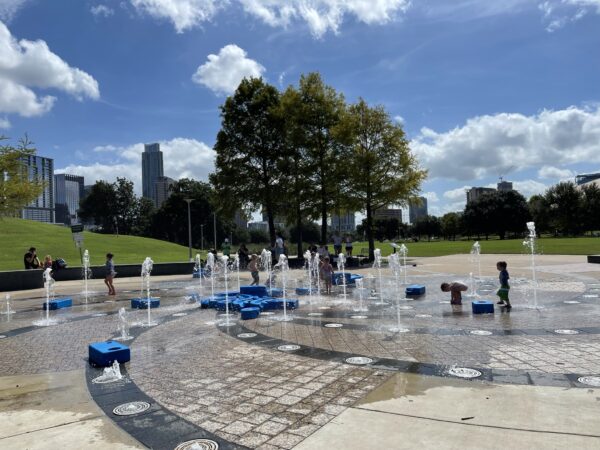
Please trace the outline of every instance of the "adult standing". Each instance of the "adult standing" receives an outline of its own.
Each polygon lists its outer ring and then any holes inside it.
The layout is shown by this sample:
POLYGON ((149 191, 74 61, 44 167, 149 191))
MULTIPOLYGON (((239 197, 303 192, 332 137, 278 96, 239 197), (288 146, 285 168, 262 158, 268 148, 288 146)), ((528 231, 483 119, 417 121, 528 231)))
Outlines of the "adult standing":
POLYGON ((347 235, 345 238, 345 248, 347 257, 352 257, 353 247, 352 239, 350 235, 347 235))
POLYGON ((336 232, 333 237, 334 251, 335 256, 338 256, 342 251, 342 239, 338 232, 336 232))
POLYGON ((26 270, 31 269, 37 269, 41 267, 41 263, 37 255, 35 247, 31 247, 28 252, 24 255, 24 267, 26 270))
POLYGON ((230 255, 231 247, 228 238, 225 238, 222 247, 222 251, 225 256, 229 257, 230 255))

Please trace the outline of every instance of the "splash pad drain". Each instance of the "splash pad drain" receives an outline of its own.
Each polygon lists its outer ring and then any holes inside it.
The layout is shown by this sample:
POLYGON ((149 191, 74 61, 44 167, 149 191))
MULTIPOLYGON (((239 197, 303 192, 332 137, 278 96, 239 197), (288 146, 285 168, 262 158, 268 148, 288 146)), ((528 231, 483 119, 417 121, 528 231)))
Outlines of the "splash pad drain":
POLYGON ((349 318, 354 319, 365 319, 369 317, 365 315, 364 315, 354 315, 349 318))
POLYGON ((218 450, 219 446, 217 442, 211 440, 205 439, 195 439, 188 441, 184 442, 178 445, 174 450, 218 450))
POLYGON ((577 382, 587 385, 595 387, 600 387, 600 376, 585 376, 583 377, 579 377, 577 382))
POLYGON ((183 312, 179 312, 181 313, 175 313, 171 315, 174 317, 180 317, 187 316, 187 313, 183 312))
POLYGON ((315 317, 319 316, 323 316, 323 313, 309 313, 308 316, 312 316, 315 317))
POLYGON ((255 333, 242 333, 237 335, 238 338, 245 339, 256 337, 258 335, 255 333))
POLYGON ((327 323, 329 324, 325 324, 324 327, 331 328, 339 328, 343 327, 343 324, 337 323, 327 323))
POLYGON ((415 317, 418 318, 430 318, 433 316, 430 314, 416 314, 415 317))
POLYGON ((292 344, 288 344, 286 345, 282 345, 277 347, 278 350, 280 351, 287 352, 299 350, 301 347, 298 345, 292 344))
POLYGON ((113 414, 120 416, 124 416, 138 414, 147 410, 150 408, 150 404, 146 402, 140 401, 135 401, 133 402, 129 402, 118 406, 113 409, 113 414))
POLYGON ((553 331, 557 334, 568 335, 574 335, 579 334, 579 331, 570 329, 558 329, 553 331))
POLYGON ((366 357, 350 357, 345 360, 346 363, 354 365, 365 365, 373 363, 373 359, 366 357))
POLYGON ((457 367, 453 367, 448 370, 448 374, 456 377, 470 379, 479 377, 483 374, 479 371, 474 369, 468 368, 457 367))
POLYGON ((492 335, 492 332, 485 330, 473 330, 469 332, 471 333, 469 334, 481 336, 485 336, 492 335))

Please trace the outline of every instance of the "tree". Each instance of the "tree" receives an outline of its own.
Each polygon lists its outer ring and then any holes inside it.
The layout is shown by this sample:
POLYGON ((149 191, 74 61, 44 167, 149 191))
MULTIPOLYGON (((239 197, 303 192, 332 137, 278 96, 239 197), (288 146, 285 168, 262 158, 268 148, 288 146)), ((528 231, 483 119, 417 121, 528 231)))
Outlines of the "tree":
POLYGON ((235 93, 227 99, 221 107, 221 129, 218 133, 214 148, 216 153, 215 172, 210 175, 210 181, 214 185, 219 201, 219 210, 225 214, 232 216, 236 208, 248 206, 255 210, 263 207, 267 215, 271 245, 275 243, 275 229, 274 220, 281 196, 283 173, 282 168, 283 162, 286 158, 285 151, 287 147, 284 142, 284 122, 279 112, 280 95, 276 88, 266 83, 260 78, 242 79, 235 93))
POLYGON ((152 225, 154 214, 156 213, 156 209, 152 200, 144 197, 140 197, 137 203, 137 208, 135 220, 132 229, 132 234, 139 236, 152 236, 152 225))
MULTIPOLYGON (((0 217, 13 216, 19 213, 22 209, 33 201, 42 193, 45 186, 42 180, 35 178, 30 178, 27 167, 24 163, 24 159, 35 154, 35 149, 30 146, 34 143, 31 143, 26 136, 20 140, 18 147, 14 147, 10 145, 0 145, 0 217)), ((0 136, 0 141, 6 140, 6 137, 0 136)))
POLYGON ((93 185, 89 193, 80 203, 79 215, 82 220, 87 221, 92 221, 98 226, 100 231, 104 233, 113 233, 116 229, 117 222, 115 205, 117 202, 117 195, 114 185, 105 181, 100 180, 93 185))
POLYGON ((366 231, 369 244, 369 258, 374 258, 373 214, 376 209, 385 207, 391 204, 406 205, 409 200, 417 196, 422 182, 426 176, 426 171, 420 169, 417 161, 411 152, 401 126, 393 123, 386 111, 380 106, 371 108, 361 98, 358 103, 349 107, 336 130, 336 136, 339 140, 342 150, 341 160, 343 160, 346 174, 343 185, 347 198, 352 199, 358 208, 366 212, 366 231))
POLYGON ((450 240, 456 240, 457 234, 461 233, 461 229, 462 221, 461 214, 456 212, 452 212, 444 214, 441 219, 441 233, 445 239, 450 240))
POLYGON ((593 183, 582 186, 583 197, 582 202, 582 216, 585 229, 591 233, 600 230, 600 187, 593 183))
POLYGON ((439 236, 442 232, 442 228, 440 219, 438 217, 427 215, 416 220, 415 224, 413 224, 413 233, 420 237, 420 236, 425 235, 427 236, 429 241, 435 236, 439 236))
POLYGON ((571 235, 577 235, 583 230, 582 215, 583 193, 576 186, 573 182, 561 182, 547 190, 545 194, 546 203, 549 205, 551 214, 550 222, 553 227, 564 234, 571 235))
POLYGON ((551 214, 550 207, 543 195, 532 195, 528 201, 528 208, 531 216, 536 225, 536 229, 539 234, 552 231, 550 223, 551 214))
POLYGON ((117 177, 116 181, 113 185, 115 196, 114 213, 119 233, 124 234, 131 234, 133 228, 137 220, 139 212, 139 201, 134 192, 134 187, 133 182, 124 178, 117 177))
POLYGON ((294 100, 297 106, 293 109, 292 120, 294 131, 294 146, 302 151, 301 156, 307 165, 301 169, 302 174, 308 182, 306 197, 312 218, 321 220, 321 242, 327 242, 327 222, 328 214, 335 208, 339 209, 343 207, 338 191, 339 187, 340 169, 342 160, 339 156, 337 144, 334 135, 334 129, 339 122, 345 107, 344 97, 336 92, 334 88, 324 84, 319 73, 310 73, 301 76, 297 93, 294 100))
POLYGON ((482 195, 475 200, 468 203, 465 208, 464 215, 466 224, 469 231, 475 234, 484 234, 487 240, 490 234, 497 234, 501 239, 505 239, 507 233, 511 232, 515 233, 523 231, 526 223, 530 218, 529 210, 524 197, 516 191, 494 191, 482 195))

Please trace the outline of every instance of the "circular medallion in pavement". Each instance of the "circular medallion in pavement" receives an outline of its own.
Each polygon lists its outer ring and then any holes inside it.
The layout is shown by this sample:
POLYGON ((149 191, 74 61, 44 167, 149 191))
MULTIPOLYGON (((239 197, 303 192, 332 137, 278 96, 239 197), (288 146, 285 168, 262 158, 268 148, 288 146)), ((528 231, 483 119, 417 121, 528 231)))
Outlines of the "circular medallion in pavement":
POLYGON ((242 333, 237 335, 238 338, 245 339, 256 337, 258 335, 255 333, 242 333))
POLYGON ((138 414, 147 410, 150 408, 150 404, 146 402, 140 401, 136 401, 122 404, 113 409, 113 414, 121 416, 124 416, 138 414))
POLYGON ((599 295, 597 294, 585 294, 581 296, 584 298, 599 298, 599 295))
POLYGON ((449 301, 441 301, 438 303, 443 304, 448 304, 451 302, 449 301))
POLYGON ((600 376, 585 376, 583 377, 579 377, 577 382, 587 385, 595 387, 600 387, 600 376))
POLYGON ((580 304, 580 302, 575 300, 567 300, 563 302, 566 304, 580 304))
POLYGON ((339 328, 343 327, 343 324, 337 323, 328 323, 324 325, 324 327, 331 328, 339 328))
POLYGON ((4 339, 8 337, 5 335, 0 335, 0 339, 4 339))
POLYGON ((213 440, 205 439, 196 439, 184 442, 178 445, 174 450, 218 450, 219 444, 213 440))
POLYGON ((308 316, 315 316, 313 317, 319 316, 323 316, 323 313, 309 313, 308 316))
POLYGON ((430 318, 433 316, 429 314, 416 314, 415 317, 418 318, 430 318))
POLYGON ((453 367, 448 370, 448 374, 457 377, 470 379, 479 377, 483 374, 479 371, 474 369, 468 368, 457 367, 453 367))
POLYGON ((292 344, 288 344, 286 345, 282 345, 277 348, 280 351, 287 352, 299 350, 301 347, 298 345, 292 344))
POLYGON ((364 315, 354 315, 349 318, 354 319, 365 319, 369 317, 365 315, 364 315))
POLYGON ((373 363, 373 359, 366 357, 359 356, 357 357, 350 357, 345 360, 346 363, 354 365, 365 365, 373 363))
POLYGON ((570 329, 558 329, 553 331, 557 334, 568 335, 574 335, 579 334, 579 331, 570 329))
POLYGON ((323 310, 327 310, 332 308, 329 306, 322 306, 317 309, 323 310))
POLYGON ((100 317, 105 316, 108 314, 106 313, 96 313, 91 316, 93 317, 100 317))
POLYGON ((484 336, 492 335, 493 333, 489 331, 485 330, 471 330, 470 333, 471 334, 473 335, 484 336))
POLYGON ((395 333, 406 333, 410 332, 410 329, 406 328, 397 327, 393 327, 388 330, 395 333))
POLYGON ((172 314, 173 317, 180 317, 187 316, 187 313, 183 312, 178 313, 172 314))

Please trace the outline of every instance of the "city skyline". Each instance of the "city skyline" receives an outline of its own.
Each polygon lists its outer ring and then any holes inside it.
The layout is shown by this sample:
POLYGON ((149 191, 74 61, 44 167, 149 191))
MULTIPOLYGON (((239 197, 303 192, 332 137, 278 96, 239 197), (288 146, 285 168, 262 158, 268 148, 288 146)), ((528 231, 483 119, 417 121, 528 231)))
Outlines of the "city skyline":
POLYGON ((362 0, 351 4, 320 0, 311 3, 314 10, 300 8, 301 0, 292 0, 284 11, 280 2, 220 2, 191 0, 132 1, 84 0, 59 9, 55 3, 36 0, 12 0, 0 6, 0 61, 11 61, 0 67, 3 94, 0 101, 0 132, 16 139, 27 131, 42 154, 54 159, 56 172, 83 174, 89 182, 123 176, 134 180, 136 193, 142 194, 140 164, 145 142, 159 142, 165 158, 164 176, 176 179, 187 177, 205 181, 214 164, 213 144, 220 124, 218 108, 243 76, 260 76, 281 89, 297 82, 301 74, 319 70, 325 82, 344 94, 349 103, 362 97, 372 104, 382 104, 397 123, 402 123, 418 161, 430 172, 422 192, 433 215, 464 208, 465 190, 473 186, 494 187, 501 176, 513 181, 516 190, 528 196, 579 173, 598 171, 600 163, 600 88, 596 82, 600 71, 600 61, 590 57, 600 45, 600 11, 595 0, 539 1, 512 0, 498 4, 481 0, 455 2, 386 0, 369 9, 362 0))

